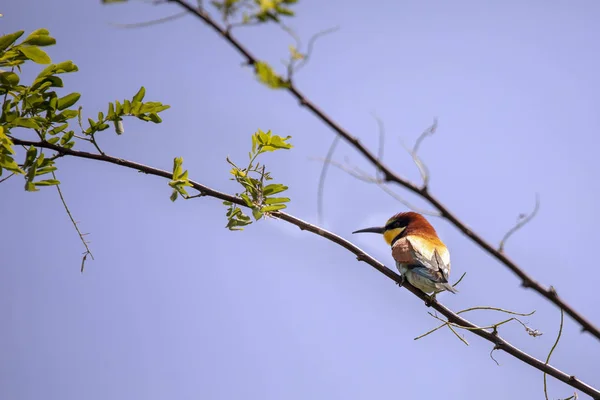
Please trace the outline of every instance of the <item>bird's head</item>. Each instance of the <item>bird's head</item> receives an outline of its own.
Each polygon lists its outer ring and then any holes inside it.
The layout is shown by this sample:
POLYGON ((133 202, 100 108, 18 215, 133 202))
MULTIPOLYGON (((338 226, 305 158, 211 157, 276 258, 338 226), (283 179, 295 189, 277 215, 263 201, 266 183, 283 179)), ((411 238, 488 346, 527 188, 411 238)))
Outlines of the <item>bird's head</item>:
POLYGON ((374 227, 362 229, 352 232, 353 233, 378 233, 383 235, 384 239, 388 245, 392 245, 400 238, 412 234, 438 237, 434 229, 428 221, 420 214, 413 212, 403 212, 395 215, 389 219, 383 227, 374 227))

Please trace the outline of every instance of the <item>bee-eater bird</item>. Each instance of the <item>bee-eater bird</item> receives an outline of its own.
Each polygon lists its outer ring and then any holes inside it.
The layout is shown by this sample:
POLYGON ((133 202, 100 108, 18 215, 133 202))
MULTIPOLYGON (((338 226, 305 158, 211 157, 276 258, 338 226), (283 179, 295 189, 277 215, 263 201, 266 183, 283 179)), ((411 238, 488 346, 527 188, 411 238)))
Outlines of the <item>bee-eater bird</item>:
POLYGON ((384 227, 375 227, 358 230, 352 233, 372 232, 382 234, 387 244, 391 246, 392 254, 399 272, 403 280, 407 279, 409 283, 427 294, 446 290, 454 293, 458 292, 448 282, 450 271, 450 254, 445 244, 441 241, 432 225, 420 214, 413 212, 403 212, 395 215, 388 220, 384 227))

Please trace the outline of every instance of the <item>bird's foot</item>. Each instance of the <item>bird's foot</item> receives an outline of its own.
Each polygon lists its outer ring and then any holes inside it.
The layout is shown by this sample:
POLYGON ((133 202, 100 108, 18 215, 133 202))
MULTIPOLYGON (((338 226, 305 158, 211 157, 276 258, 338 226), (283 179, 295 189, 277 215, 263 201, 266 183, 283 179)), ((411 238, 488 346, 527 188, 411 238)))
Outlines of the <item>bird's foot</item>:
POLYGON ((427 307, 431 307, 432 303, 436 301, 436 292, 435 292, 430 295, 426 295, 425 304, 427 307))
POLYGON ((404 275, 400 275, 401 279, 400 278, 400 282, 395 281, 396 284, 400 287, 402 287, 404 283, 405 280, 404 275))

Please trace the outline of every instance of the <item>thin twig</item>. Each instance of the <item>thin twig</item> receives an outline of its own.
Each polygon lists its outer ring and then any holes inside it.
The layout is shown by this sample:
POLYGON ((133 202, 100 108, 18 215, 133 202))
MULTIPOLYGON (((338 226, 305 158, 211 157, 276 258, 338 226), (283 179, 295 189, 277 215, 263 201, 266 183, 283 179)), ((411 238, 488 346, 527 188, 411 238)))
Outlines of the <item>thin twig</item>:
MULTIPOLYGON (((564 318, 564 313, 562 309, 561 310, 561 315, 558 335, 546 359, 546 364, 548 364, 552 355, 558 344, 562 334, 564 318)), ((543 381, 544 393, 546 400, 549 400, 547 389, 547 375, 544 371, 543 377, 543 381)))
MULTIPOLYGON (((385 127, 382 120, 373 111, 372 116, 376 120, 378 127, 379 138, 378 143, 378 151, 377 156, 379 160, 383 160, 385 143, 385 127)), ((381 172, 376 168, 376 178, 383 180, 383 177, 380 177, 381 172)))
MULTIPOLYGON (((507 353, 527 364, 595 398, 600 400, 600 391, 577 378, 541 361, 517 348, 495 333, 489 332, 481 328, 452 311, 439 302, 403 280, 401 276, 380 262, 346 239, 321 227, 307 222, 284 212, 275 211, 270 214, 274 217, 290 223, 304 230, 320 236, 346 249, 357 256, 358 260, 366 263, 396 283, 403 283, 403 287, 448 319, 448 321, 472 332, 476 335, 490 342, 507 353)), ((16 145, 34 146, 49 149, 67 155, 87 159, 91 159, 113 164, 143 172, 150 175, 159 176, 171 180, 173 173, 120 158, 65 148, 45 142, 40 142, 11 138, 16 145)), ((235 196, 220 192, 190 179, 189 184, 201 194, 247 207, 243 200, 235 196)))
POLYGON ((452 286, 455 287, 462 281, 465 276, 466 276, 467 272, 463 272, 463 274, 461 276, 452 286))
MULTIPOLYGON (((57 190, 61 201, 65 210, 71 221, 78 235, 86 250, 83 254, 80 271, 83 274, 85 262, 87 259, 88 255, 94 260, 93 254, 88 246, 88 242, 84 239, 83 235, 79 229, 77 222, 75 221, 65 200, 61 190, 60 185, 56 185, 57 190)), ((56 175, 52 170, 52 176, 56 181, 56 175)))
POLYGON ((502 253, 504 251, 504 247, 507 240, 517 231, 523 227, 533 219, 537 213, 539 209, 540 203, 539 195, 540 194, 536 193, 535 198, 535 206, 533 211, 528 215, 520 215, 517 224, 506 233, 499 244, 498 251, 502 253))
MULTIPOLYGON (((306 108, 338 135, 342 137, 371 163, 380 170, 386 181, 395 183, 422 197, 438 210, 442 216, 455 226, 459 230, 520 278, 522 287, 532 289, 562 309, 582 327, 582 331, 587 331, 595 337, 600 340, 600 329, 563 300, 549 291, 550 290, 537 282, 513 261, 498 250, 481 236, 477 234, 448 209, 441 201, 429 193, 426 186, 421 187, 395 173, 380 160, 354 136, 336 122, 315 104, 308 99, 291 81, 285 89, 298 100, 300 105, 306 108)), ((180 5, 208 25, 239 52, 245 59, 245 64, 254 65, 258 59, 243 45, 224 28, 220 27, 205 10, 198 9, 184 0, 169 0, 180 5)))
POLYGON ((113 26, 119 28, 126 29, 141 28, 148 27, 176 20, 183 17, 189 13, 187 11, 183 11, 169 16, 153 20, 136 23, 125 24, 113 23, 109 24, 113 26))
POLYGON ((319 224, 322 225, 323 223, 323 201, 325 182, 326 177, 329 166, 330 163, 336 148, 339 142, 339 136, 335 136, 329 148, 324 162, 322 168, 319 180, 317 198, 317 219, 319 224))
POLYGON ((430 176, 428 168, 418 155, 418 151, 422 143, 426 137, 431 136, 436 132, 438 124, 437 118, 434 118, 432 125, 422 132, 417 139, 412 149, 411 149, 400 139, 400 143, 409 154, 413 160, 418 169, 421 176, 422 182, 422 190, 425 191, 427 190, 429 183, 430 176))
POLYGON ((495 346, 494 349, 493 347, 489 354, 490 358, 495 362, 497 366, 500 366, 499 362, 494 358, 493 353, 495 351, 500 349, 495 346))
POLYGON ((302 68, 306 65, 312 54, 314 46, 317 40, 322 37, 335 32, 340 29, 337 26, 332 28, 326 29, 317 33, 310 38, 308 43, 307 50, 303 58, 294 69, 294 73, 296 73, 302 68))
POLYGON ((441 217, 440 213, 433 212, 429 210, 423 209, 414 205, 403 198, 386 186, 385 182, 375 177, 369 175, 355 166, 352 169, 336 161, 332 160, 327 161, 327 159, 317 158, 311 158, 311 159, 330 164, 343 171, 355 178, 364 182, 375 184, 386 193, 408 208, 425 215, 436 217, 441 217))
POLYGON ((466 339, 459 334, 452 326, 453 325, 449 325, 451 324, 447 325, 451 332, 454 333, 457 338, 462 341, 465 345, 469 346, 469 344, 466 339))
POLYGON ((7 180, 16 174, 14 173, 10 173, 9 175, 4 178, 0 179, 0 183, 1 183, 7 180))

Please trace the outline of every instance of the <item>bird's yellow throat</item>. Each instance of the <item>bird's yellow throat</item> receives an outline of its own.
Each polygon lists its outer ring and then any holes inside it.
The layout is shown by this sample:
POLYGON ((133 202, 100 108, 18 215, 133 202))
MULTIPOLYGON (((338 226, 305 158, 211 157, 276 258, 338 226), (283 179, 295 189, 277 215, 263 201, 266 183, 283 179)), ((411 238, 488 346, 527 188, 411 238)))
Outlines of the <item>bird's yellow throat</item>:
POLYGON ((388 245, 391 245, 392 241, 400 234, 404 231, 405 227, 399 227, 401 228, 396 228, 389 230, 385 231, 383 234, 384 239, 388 245))

